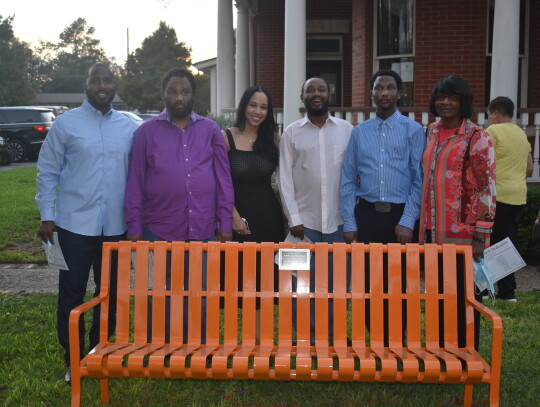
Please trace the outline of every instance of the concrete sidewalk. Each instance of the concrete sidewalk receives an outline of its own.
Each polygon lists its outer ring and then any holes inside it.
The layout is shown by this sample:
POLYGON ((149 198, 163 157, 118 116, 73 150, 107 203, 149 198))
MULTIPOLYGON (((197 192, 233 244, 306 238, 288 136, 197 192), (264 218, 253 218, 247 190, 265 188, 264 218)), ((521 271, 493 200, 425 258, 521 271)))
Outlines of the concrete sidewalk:
MULTIPOLYGON (((23 265, 19 264, 0 264, 0 292, 19 293, 37 293, 41 292, 56 293, 58 289, 58 270, 53 269, 49 269, 42 265, 28 264, 23 265)), ((527 266, 516 272, 517 288, 517 292, 524 292, 536 290, 540 290, 540 266, 527 266)), ((89 281, 88 291, 94 291, 93 279, 91 275, 89 281)))

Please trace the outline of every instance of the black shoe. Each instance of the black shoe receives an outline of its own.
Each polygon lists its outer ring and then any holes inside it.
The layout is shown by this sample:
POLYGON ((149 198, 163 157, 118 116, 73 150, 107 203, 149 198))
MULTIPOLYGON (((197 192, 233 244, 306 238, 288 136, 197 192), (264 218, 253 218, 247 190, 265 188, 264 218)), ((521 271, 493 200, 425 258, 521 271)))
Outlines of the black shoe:
POLYGON ((509 302, 512 302, 517 303, 517 299, 514 294, 513 296, 504 297, 500 297, 498 296, 495 298, 509 302))
POLYGON ((70 367, 68 367, 64 377, 64 381, 68 384, 72 383, 71 382, 71 371, 70 367))

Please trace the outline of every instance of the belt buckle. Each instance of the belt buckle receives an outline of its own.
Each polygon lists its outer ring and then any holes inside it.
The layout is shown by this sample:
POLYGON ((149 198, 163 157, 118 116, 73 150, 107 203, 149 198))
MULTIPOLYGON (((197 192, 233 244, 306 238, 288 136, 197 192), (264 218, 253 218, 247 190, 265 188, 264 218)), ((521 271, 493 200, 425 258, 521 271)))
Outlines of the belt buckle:
POLYGON ((386 213, 391 211, 391 204, 388 202, 375 202, 374 205, 375 210, 378 212, 386 213))

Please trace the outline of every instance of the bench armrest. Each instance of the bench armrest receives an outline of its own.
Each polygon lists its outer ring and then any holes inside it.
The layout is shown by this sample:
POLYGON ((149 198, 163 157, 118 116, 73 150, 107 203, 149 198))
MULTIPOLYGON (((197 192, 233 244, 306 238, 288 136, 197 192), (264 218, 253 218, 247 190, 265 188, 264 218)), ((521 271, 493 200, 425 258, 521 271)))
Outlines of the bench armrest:
POLYGON ((68 329, 70 354, 70 364, 73 370, 74 367, 79 365, 79 349, 80 345, 79 330, 79 324, 80 318, 84 313, 105 301, 109 296, 107 293, 93 298, 76 307, 70 312, 68 329))
POLYGON ((471 300, 467 299, 467 303, 470 305, 491 321, 492 326, 491 355, 490 363, 492 377, 497 377, 496 381, 500 381, 500 375, 502 360, 502 352, 503 330, 502 318, 496 313, 475 299, 471 300))
POLYGON ((503 325, 502 324, 502 319, 499 315, 489 308, 475 299, 475 300, 466 299, 468 304, 469 304, 483 315, 489 319, 493 325, 493 329, 498 329, 502 330, 503 325))

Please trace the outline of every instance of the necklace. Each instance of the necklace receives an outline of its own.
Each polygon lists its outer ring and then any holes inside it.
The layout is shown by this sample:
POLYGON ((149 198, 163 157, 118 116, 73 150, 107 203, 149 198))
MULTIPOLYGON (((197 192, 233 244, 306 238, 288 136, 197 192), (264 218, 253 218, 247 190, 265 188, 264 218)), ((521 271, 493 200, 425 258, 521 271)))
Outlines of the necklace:
POLYGON ((234 135, 238 138, 242 137, 246 138, 249 143, 251 144, 255 142, 257 138, 256 135, 254 138, 250 139, 248 139, 248 136, 242 133, 238 132, 234 135))

